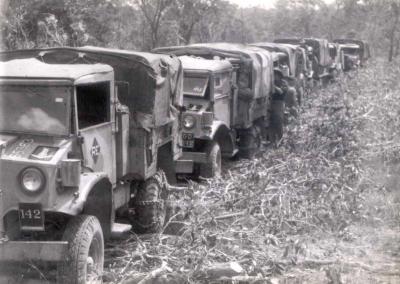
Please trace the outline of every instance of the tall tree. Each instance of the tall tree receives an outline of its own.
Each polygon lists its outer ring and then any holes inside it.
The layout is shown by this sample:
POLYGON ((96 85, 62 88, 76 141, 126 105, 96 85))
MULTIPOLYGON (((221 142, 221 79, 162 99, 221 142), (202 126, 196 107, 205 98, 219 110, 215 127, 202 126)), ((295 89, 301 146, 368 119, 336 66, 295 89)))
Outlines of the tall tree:
POLYGON ((149 26, 150 30, 150 39, 151 37, 150 50, 158 46, 160 33, 160 27, 166 11, 174 2, 174 0, 134 0, 137 4, 142 12, 146 21, 149 26))
POLYGON ((207 13, 217 8, 217 4, 218 0, 175 0, 174 5, 172 10, 172 14, 175 20, 178 21, 179 28, 178 33, 179 41, 182 40, 184 44, 190 43, 195 27, 207 13))
POLYGON ((393 59, 395 51, 396 37, 396 35, 399 23, 400 11, 400 7, 398 3, 394 1, 391 4, 391 8, 393 17, 393 21, 392 26, 390 30, 389 37, 389 52, 388 59, 390 63, 393 59))

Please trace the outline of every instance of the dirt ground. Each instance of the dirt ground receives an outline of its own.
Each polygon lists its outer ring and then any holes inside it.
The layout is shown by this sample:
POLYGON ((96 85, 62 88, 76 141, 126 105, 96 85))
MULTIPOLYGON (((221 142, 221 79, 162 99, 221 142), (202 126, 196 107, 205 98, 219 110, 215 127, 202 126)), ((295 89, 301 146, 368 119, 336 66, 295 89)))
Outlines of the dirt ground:
POLYGON ((398 101, 400 97, 400 68, 398 64, 387 66, 381 61, 370 63, 369 68, 361 70, 345 80, 339 89, 344 91, 344 102, 348 109, 348 117, 355 126, 352 130, 354 137, 355 148, 360 151, 361 162, 358 169, 360 173, 355 186, 352 190, 360 193, 357 203, 357 216, 354 220, 350 220, 344 230, 318 233, 302 236, 306 239, 302 259, 282 275, 275 278, 278 283, 400 283, 400 216, 399 151, 399 130, 398 125, 400 109, 398 101))

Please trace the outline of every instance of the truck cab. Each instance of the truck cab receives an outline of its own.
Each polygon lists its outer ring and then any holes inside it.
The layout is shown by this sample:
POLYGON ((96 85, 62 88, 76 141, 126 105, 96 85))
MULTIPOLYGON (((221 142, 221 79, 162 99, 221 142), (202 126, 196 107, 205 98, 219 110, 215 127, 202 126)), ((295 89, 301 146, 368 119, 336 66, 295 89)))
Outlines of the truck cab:
POLYGON ((184 70, 183 93, 183 100, 184 110, 182 114, 182 143, 184 151, 182 157, 177 164, 177 173, 191 173, 196 172, 201 176, 207 178, 214 176, 219 175, 221 170, 221 157, 232 157, 238 151, 236 145, 234 129, 232 128, 235 114, 237 99, 233 97, 233 85, 232 78, 234 69, 231 63, 227 60, 212 60, 188 56, 179 56, 184 70))
MULTIPOLYGON (((86 199, 90 186, 97 183, 99 192, 104 185, 116 186, 115 154, 116 106, 116 95, 114 91, 114 70, 110 66, 102 64, 92 65, 69 65, 47 64, 33 58, 27 58, 8 61, 2 64, 0 79, 0 106, 2 110, 0 117, 0 218, 0 260, 11 260, 35 259, 60 261, 68 251, 68 244, 57 231, 51 232, 55 238, 48 242, 51 238, 48 232, 56 229, 51 226, 61 224, 66 216, 76 214, 82 210, 82 199, 86 199), (28 239, 33 241, 24 242, 20 239, 28 239)), ((96 234, 92 236, 100 251, 103 246, 103 236, 111 232, 111 209, 104 208, 103 216, 98 218, 104 218, 102 234, 96 234)), ((102 264, 102 258, 99 254, 87 255, 92 258, 95 265, 102 264)), ((91 225, 100 223, 90 219, 86 219, 91 225)))
POLYGON ((359 52, 360 66, 363 67, 371 56, 370 48, 368 42, 363 40, 346 38, 341 38, 343 39, 335 39, 333 42, 340 44, 353 44, 358 45, 359 49, 359 52))
POLYGON ((344 56, 344 66, 343 70, 345 71, 349 71, 355 69, 359 67, 361 63, 360 53, 360 49, 359 45, 355 44, 347 43, 349 44, 340 44, 340 48, 342 49, 344 56))

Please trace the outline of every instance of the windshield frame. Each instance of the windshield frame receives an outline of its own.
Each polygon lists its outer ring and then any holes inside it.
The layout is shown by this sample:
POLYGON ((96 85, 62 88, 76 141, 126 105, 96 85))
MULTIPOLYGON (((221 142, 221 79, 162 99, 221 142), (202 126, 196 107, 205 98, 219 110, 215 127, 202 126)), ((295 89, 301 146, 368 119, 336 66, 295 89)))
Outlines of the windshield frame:
POLYGON ((66 110, 67 110, 64 123, 66 130, 64 133, 55 133, 40 131, 34 131, 8 130, 4 130, 0 129, 0 133, 20 134, 29 135, 45 136, 58 137, 64 137, 71 136, 71 132, 72 108, 72 101, 74 93, 74 85, 72 81, 67 79, 60 79, 56 80, 48 79, 47 80, 42 78, 38 79, 8 79, 0 78, 0 87, 7 86, 16 86, 23 87, 21 86, 34 87, 62 87, 69 88, 69 92, 67 92, 66 105, 66 110))
POLYGON ((347 55, 358 56, 360 52, 360 49, 355 47, 346 47, 342 48, 343 52, 347 55))

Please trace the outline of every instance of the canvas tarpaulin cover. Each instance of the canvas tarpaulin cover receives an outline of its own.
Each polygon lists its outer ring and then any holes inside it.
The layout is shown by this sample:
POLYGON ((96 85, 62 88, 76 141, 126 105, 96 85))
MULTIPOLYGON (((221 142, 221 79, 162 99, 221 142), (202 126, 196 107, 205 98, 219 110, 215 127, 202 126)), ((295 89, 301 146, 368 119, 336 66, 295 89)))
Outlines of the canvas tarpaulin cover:
POLYGON ((259 98, 268 96, 272 88, 273 78, 272 72, 273 66, 272 58, 268 56, 266 51, 253 49, 249 47, 240 44, 220 43, 210 43, 206 44, 195 44, 184 46, 165 47, 154 49, 155 52, 173 54, 180 56, 183 55, 192 55, 210 59, 217 57, 230 60, 234 64, 239 64, 240 67, 239 72, 249 72, 251 75, 251 89, 253 98, 259 98))
POLYGON ((270 43, 266 42, 262 42, 258 43, 254 43, 250 45, 255 46, 271 51, 272 52, 281 52, 285 53, 288 57, 289 61, 289 68, 291 76, 295 76, 296 64, 296 57, 295 53, 296 51, 292 48, 283 44, 270 43))

